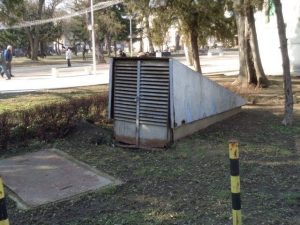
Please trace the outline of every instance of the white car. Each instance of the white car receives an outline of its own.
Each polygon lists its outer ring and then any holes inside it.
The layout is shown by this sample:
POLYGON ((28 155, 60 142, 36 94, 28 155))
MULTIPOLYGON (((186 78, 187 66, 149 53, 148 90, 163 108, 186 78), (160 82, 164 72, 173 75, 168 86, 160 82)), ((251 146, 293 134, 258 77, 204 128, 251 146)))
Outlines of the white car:
POLYGON ((215 48, 211 48, 209 49, 207 54, 208 56, 217 55, 222 56, 224 53, 222 48, 221 47, 217 47, 215 48))

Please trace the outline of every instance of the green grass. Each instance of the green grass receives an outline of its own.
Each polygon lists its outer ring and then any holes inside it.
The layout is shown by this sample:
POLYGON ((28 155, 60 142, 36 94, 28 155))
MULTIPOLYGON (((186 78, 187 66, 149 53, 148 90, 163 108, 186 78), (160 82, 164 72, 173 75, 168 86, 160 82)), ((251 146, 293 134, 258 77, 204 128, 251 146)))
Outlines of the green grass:
POLYGON ((269 126, 271 127, 271 128, 282 134, 288 134, 286 135, 296 133, 298 133, 299 135, 300 131, 300 127, 294 126, 285 126, 280 124, 276 124, 276 125, 273 124, 269 126))
POLYGON ((231 192, 229 188, 225 190, 216 190, 216 193, 215 194, 217 198, 219 201, 229 199, 231 196, 231 192))
MULTIPOLYGON (((13 60, 13 66, 32 66, 45 65, 62 64, 66 64, 65 54, 63 53, 60 55, 47 56, 46 58, 38 58, 38 60, 36 61, 34 61, 26 57, 14 57, 13 60)), ((92 53, 86 54, 86 60, 83 60, 82 57, 82 53, 78 53, 77 57, 73 52, 72 57, 72 62, 75 63, 92 63, 92 53)), ((108 61, 108 57, 106 56, 105 55, 105 60, 108 61)))
MULTIPOLYGON (((79 160, 122 181, 121 185, 82 195, 76 198, 25 211, 19 210, 12 201, 8 201, 8 209, 12 224, 41 225, 55 224, 78 225, 114 225, 118 224, 141 225, 192 225, 231 224, 230 173, 228 154, 228 141, 233 138, 239 139, 242 205, 244 224, 273 224, 295 225, 299 217, 299 188, 298 169, 299 163, 297 139, 300 125, 299 110, 295 114, 295 124, 289 128, 281 126, 282 115, 274 114, 267 109, 254 110, 248 109, 229 119, 213 125, 204 130, 176 142, 170 148, 159 151, 151 151, 126 149, 117 147, 111 143, 95 145, 91 140, 96 136, 111 137, 113 132, 111 127, 93 126, 92 132, 88 126, 83 130, 77 131, 64 139, 55 140, 51 143, 35 143, 25 148, 10 149, 5 157, 46 148, 57 148, 79 160)), ((71 98, 97 93, 102 86, 57 90, 41 93, 33 93, 10 95, 5 95, 5 99, 0 101, 0 106, 5 105, 12 110, 24 107, 31 107, 37 104, 46 104, 50 101, 66 101, 71 98)))
POLYGON ((117 191, 117 187, 115 186, 109 186, 111 187, 107 187, 100 191, 102 193, 100 194, 107 195, 114 195, 117 191))
MULTIPOLYGON (((63 53, 60 55, 47 56, 46 58, 38 58, 38 60, 36 61, 34 61, 26 57, 14 57, 13 60, 13 65, 16 66, 25 66, 42 65, 61 64, 65 63, 65 54, 63 53)), ((76 57, 73 53, 72 61, 78 63, 85 63, 92 62, 92 58, 91 54, 88 54, 87 56, 87 60, 85 61, 82 60, 82 55, 80 52, 76 57)))
POLYGON ((40 105, 46 105, 52 103, 58 103, 70 100, 70 99, 90 96, 96 94, 100 93, 107 92, 107 85, 94 85, 96 86, 81 87, 62 89, 43 91, 24 93, 1 94, 0 105, 0 113, 7 111, 12 111, 25 110, 40 105))
POLYGON ((175 178, 184 175, 185 171, 186 170, 182 167, 180 166, 174 167, 171 171, 169 166, 164 166, 148 165, 141 168, 138 168, 138 170, 134 171, 134 175, 145 177, 154 177, 161 178, 168 177, 175 178))
POLYGON ((288 205, 293 206, 299 204, 300 204, 300 192, 296 192, 296 191, 294 192, 288 192, 284 193, 284 198, 286 201, 288 205))
MULTIPOLYGON (((51 146, 59 149, 86 163, 95 168, 121 180, 122 184, 116 187, 109 187, 103 190, 83 195, 78 198, 42 207, 24 212, 20 211, 10 202, 9 207, 12 222, 31 225, 40 224, 99 225, 108 224, 153 225, 192 224, 190 225, 231 224, 230 174, 228 158, 228 141, 231 136, 231 130, 238 128, 240 132, 235 134, 238 139, 242 138, 240 147, 241 159, 241 183, 242 205, 245 224, 279 224, 292 225, 297 218, 299 197, 296 191, 299 183, 289 177, 296 176, 295 165, 297 158, 290 154, 289 145, 281 146, 288 141, 293 142, 289 135, 283 135, 277 131, 276 127, 269 128, 268 124, 277 118, 268 115, 263 119, 263 113, 256 113, 251 112, 242 114, 231 121, 225 121, 181 140, 175 143, 170 149, 159 151, 130 150, 106 145, 95 145, 87 140, 91 137, 91 133, 82 132, 78 135, 56 141, 51 146), (268 126, 269 142, 255 141, 261 134, 255 131, 268 126), (265 125, 248 130, 249 126, 244 124, 249 120, 251 124, 253 120, 259 120, 265 125), (230 132, 219 132, 225 126, 230 132)), ((296 135, 296 130, 292 129, 292 136, 296 135)), ((104 133, 103 129, 99 127, 99 132, 104 133)), ((299 126, 299 119, 295 125, 299 126)))

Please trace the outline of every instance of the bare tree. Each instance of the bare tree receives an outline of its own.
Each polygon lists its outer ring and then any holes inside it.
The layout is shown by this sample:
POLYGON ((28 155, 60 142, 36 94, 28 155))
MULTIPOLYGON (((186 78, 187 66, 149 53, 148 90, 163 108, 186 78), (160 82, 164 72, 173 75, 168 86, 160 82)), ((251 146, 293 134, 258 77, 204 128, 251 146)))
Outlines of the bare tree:
POLYGON ((275 5, 275 10, 277 18, 278 32, 280 42, 281 52, 283 63, 282 65, 283 67, 284 91, 285 93, 285 109, 284 118, 282 122, 284 125, 288 125, 292 124, 293 120, 293 96, 291 80, 290 67, 290 63, 288 53, 288 51, 286 33, 285 25, 282 10, 282 5, 280 0, 273 0, 273 1, 275 5))
POLYGON ((234 6, 236 14, 236 19, 238 27, 239 54, 240 66, 239 75, 235 83, 239 84, 243 87, 253 84, 262 87, 267 87, 269 83, 262 66, 258 45, 255 23, 254 14, 254 6, 252 1, 248 0, 234 0, 234 6))
MULTIPOLYGON (((24 7, 26 11, 23 15, 23 19, 26 20, 38 20, 46 18, 51 18, 54 16, 55 10, 58 4, 59 4, 63 1, 61 0, 57 0, 47 1, 48 5, 46 7, 45 5, 46 1, 44 0, 38 0, 37 2, 29 1, 25 1, 24 3, 24 7)), ((54 26, 49 26, 49 24, 46 24, 42 25, 36 25, 31 27, 27 27, 25 28, 25 32, 27 35, 30 45, 30 57, 33 61, 38 59, 38 55, 40 42, 47 38, 49 36, 55 32, 50 28, 54 28, 54 26)))
POLYGON ((135 14, 136 16, 136 21, 141 24, 142 30, 142 35, 140 36, 144 36, 147 37, 149 43, 149 47, 148 51, 150 52, 154 52, 153 37, 151 30, 151 8, 149 8, 149 0, 143 0, 135 1, 127 0, 126 2, 125 0, 129 13, 131 14, 135 14))

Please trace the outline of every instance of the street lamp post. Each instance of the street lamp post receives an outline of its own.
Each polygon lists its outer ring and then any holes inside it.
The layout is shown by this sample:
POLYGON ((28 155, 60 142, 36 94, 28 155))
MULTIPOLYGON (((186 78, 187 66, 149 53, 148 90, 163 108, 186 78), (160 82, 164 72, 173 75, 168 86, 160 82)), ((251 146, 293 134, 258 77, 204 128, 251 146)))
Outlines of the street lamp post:
POLYGON ((92 48, 93 64, 93 74, 96 74, 96 57, 95 36, 94 19, 94 13, 93 0, 90 0, 91 17, 91 24, 92 40, 92 48))
POLYGON ((132 31, 132 20, 134 17, 134 15, 126 15, 121 17, 124 19, 128 19, 130 23, 130 37, 129 35, 130 41, 130 55, 132 58, 133 54, 133 46, 132 31))

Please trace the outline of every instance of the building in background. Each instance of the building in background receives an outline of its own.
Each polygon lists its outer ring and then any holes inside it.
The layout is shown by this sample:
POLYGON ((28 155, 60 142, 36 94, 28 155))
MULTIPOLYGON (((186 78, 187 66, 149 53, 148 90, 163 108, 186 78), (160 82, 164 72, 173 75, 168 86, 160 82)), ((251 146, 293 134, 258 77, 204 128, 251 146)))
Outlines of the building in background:
MULTIPOLYGON (((259 46, 263 67, 267 75, 282 75, 282 62, 278 32, 277 27, 277 21, 275 13, 268 18, 263 11, 256 13, 255 19, 256 17, 256 26, 259 46)), ((288 49, 291 67, 291 73, 295 75, 300 75, 300 0, 290 0, 288 1, 282 1, 282 8, 283 12, 284 20, 286 24, 286 33, 288 41, 288 49)))
MULTIPOLYGON (((154 44, 154 51, 168 51, 173 52, 181 49, 181 44, 178 25, 174 24, 169 27, 169 28, 166 32, 164 43, 162 46, 158 46, 154 44)), ((137 38, 137 39, 133 44, 133 52, 138 53, 142 48, 144 52, 150 52, 150 49, 149 40, 146 34, 147 33, 141 32, 137 38)), ((142 24, 137 24, 137 29, 144 29, 142 24)), ((152 27, 152 23, 153 17, 150 17, 150 27, 152 27)))

